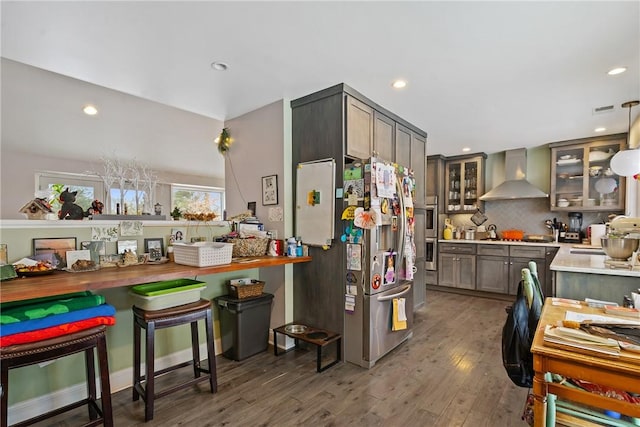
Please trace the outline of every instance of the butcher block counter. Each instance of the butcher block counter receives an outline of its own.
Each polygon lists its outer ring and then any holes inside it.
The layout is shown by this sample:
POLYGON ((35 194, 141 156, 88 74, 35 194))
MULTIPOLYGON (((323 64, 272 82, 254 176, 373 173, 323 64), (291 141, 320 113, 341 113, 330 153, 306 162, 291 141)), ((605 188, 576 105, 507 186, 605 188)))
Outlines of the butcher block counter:
POLYGON ((115 267, 105 268, 95 271, 74 273, 62 271, 57 271, 49 275, 24 278, 18 278, 0 282, 0 303, 49 296, 60 295, 73 292, 97 290, 129 286, 152 282, 200 276, 251 269, 306 262, 311 261, 311 257, 279 257, 263 256, 261 257, 246 257, 233 259, 231 263, 207 267, 198 267, 176 264, 172 262, 157 265, 148 264, 125 267, 115 267))

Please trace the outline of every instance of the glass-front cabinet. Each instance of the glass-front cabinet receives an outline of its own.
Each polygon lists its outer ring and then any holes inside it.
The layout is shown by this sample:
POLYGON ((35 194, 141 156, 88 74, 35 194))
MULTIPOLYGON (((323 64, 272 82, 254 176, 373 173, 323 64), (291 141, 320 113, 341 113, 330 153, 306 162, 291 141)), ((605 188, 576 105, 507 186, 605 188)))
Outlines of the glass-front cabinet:
POLYGON ((480 202, 479 197, 484 194, 484 162, 487 154, 481 153, 468 156, 462 156, 450 157, 446 159, 446 166, 445 170, 446 182, 445 199, 446 197, 445 210, 448 213, 474 213, 480 206, 480 202))
POLYGON ((619 176, 613 172, 610 166, 611 159, 617 152, 626 148, 626 133, 607 136, 560 142, 550 144, 551 152, 551 190, 550 203, 552 211, 622 211, 625 207, 625 177, 619 176))

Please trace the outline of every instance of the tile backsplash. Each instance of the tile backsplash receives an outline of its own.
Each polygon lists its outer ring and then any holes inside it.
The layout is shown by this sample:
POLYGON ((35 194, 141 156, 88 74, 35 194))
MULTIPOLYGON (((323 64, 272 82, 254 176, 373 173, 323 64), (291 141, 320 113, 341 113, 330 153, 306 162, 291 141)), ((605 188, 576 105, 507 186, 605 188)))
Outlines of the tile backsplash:
MULTIPOLYGON (((558 222, 568 223, 568 217, 567 212, 550 212, 549 207, 549 199, 537 199, 503 200, 485 202, 484 212, 488 219, 483 225, 496 224, 498 231, 509 229, 517 229, 524 230, 526 234, 551 234, 550 230, 544 224, 545 220, 556 218, 558 222)), ((609 213, 603 212, 599 213, 583 212, 583 232, 591 223, 602 223, 607 221, 609 213)), ((470 214, 449 215, 454 226, 468 227, 473 225, 470 214)), ((575 211, 580 212, 579 208, 575 211)))

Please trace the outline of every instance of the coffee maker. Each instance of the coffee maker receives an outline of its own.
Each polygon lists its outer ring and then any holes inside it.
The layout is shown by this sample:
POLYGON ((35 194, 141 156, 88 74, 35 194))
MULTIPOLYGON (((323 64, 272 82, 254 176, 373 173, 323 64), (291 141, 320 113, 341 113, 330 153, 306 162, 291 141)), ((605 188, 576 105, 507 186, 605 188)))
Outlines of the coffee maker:
POLYGON ((569 212, 568 215, 569 219, 568 230, 565 234, 564 242, 575 243, 582 243, 583 234, 581 229, 582 227, 582 221, 583 217, 581 212, 569 212))

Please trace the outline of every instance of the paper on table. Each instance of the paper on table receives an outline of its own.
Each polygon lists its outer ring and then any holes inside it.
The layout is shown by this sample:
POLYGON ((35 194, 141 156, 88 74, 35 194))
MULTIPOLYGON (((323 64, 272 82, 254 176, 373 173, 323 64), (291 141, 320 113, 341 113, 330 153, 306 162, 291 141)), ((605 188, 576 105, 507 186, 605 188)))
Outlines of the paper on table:
POLYGON ((600 315, 596 314, 583 313, 579 313, 571 311, 567 311, 565 315, 565 320, 575 321, 580 323, 587 320, 591 320, 592 322, 605 323, 623 324, 640 325, 640 321, 630 320, 618 317, 600 315))

